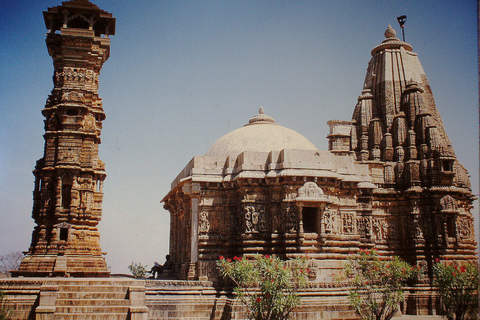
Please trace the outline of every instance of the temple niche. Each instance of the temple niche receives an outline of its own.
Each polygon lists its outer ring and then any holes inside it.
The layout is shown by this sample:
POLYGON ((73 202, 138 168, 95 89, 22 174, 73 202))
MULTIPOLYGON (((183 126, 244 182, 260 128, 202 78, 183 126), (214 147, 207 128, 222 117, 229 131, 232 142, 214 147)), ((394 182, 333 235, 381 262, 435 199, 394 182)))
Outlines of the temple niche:
MULTIPOLYGON (((351 121, 330 120, 329 151, 320 151, 302 135, 280 125, 261 108, 259 114, 251 118, 248 124, 223 136, 202 156, 195 156, 172 183, 171 191, 162 199, 171 216, 170 253, 175 264, 175 272, 180 279, 204 279, 215 281, 219 279, 215 263, 218 257, 249 256, 256 254, 273 254, 286 259, 307 253, 315 275, 310 280, 317 283, 332 282, 332 275, 340 269, 348 254, 363 249, 376 248, 384 255, 397 255, 422 268, 424 273, 418 286, 429 286, 432 276, 432 264, 436 258, 454 259, 460 263, 477 259, 471 210, 474 198, 466 170, 458 161, 444 128, 425 73, 411 45, 396 38, 394 29, 389 26, 382 43, 373 48, 362 92, 355 107, 351 121)), ((411 308, 431 309, 419 294, 411 308)))

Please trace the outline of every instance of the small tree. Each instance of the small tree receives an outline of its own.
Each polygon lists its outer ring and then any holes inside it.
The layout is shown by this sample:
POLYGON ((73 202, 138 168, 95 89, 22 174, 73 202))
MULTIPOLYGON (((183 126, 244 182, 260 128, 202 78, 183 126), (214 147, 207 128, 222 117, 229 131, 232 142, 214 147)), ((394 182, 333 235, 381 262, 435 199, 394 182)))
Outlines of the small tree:
POLYGON ((307 277, 309 271, 305 267, 306 262, 305 258, 298 258, 283 262, 280 258, 276 257, 257 255, 252 260, 244 259, 235 256, 233 260, 220 257, 218 263, 222 276, 230 278, 234 282, 236 286, 234 290, 238 298, 247 308, 247 315, 248 319, 261 320, 273 320, 288 319, 291 311, 295 307, 299 304, 300 298, 297 291, 305 285, 307 277))
POLYGON ((144 266, 140 263, 134 262, 132 261, 131 265, 128 266, 129 269, 132 273, 135 279, 136 278, 145 278, 145 276, 147 272, 147 265, 144 266))
POLYGON ((460 266, 455 262, 441 261, 437 259, 434 268, 434 284, 437 288, 439 295, 440 295, 444 313, 448 320, 452 320, 477 319, 478 305, 479 272, 478 267, 475 263, 468 263, 460 266))
POLYGON ((4 274, 6 277, 10 276, 10 271, 18 269, 22 260, 24 256, 21 252, 11 252, 0 256, 0 274, 4 274))
POLYGON ((398 310, 399 302, 403 300, 403 291, 405 283, 408 279, 415 277, 420 273, 419 268, 410 266, 408 263, 395 256, 391 258, 385 258, 379 255, 376 249, 370 250, 362 250, 357 254, 353 254, 348 258, 348 262, 344 265, 343 274, 338 280, 345 281, 350 285, 349 294, 349 301, 363 320, 388 320, 392 318, 398 310))

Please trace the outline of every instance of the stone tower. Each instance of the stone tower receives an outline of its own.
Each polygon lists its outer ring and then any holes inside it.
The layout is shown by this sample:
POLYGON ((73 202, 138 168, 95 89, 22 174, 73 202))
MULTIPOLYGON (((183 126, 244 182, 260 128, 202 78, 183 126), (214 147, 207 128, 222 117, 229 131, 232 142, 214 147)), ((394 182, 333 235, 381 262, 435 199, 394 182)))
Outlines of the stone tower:
POLYGON ((419 60, 411 45, 396 38, 396 32, 389 25, 382 43, 372 49, 362 93, 358 98, 351 121, 330 121, 329 149, 336 154, 352 154, 360 163, 367 164, 378 188, 374 192, 375 199, 372 214, 384 212, 392 230, 401 226, 402 232, 390 237, 390 241, 386 243, 393 252, 404 257, 409 261, 426 267, 431 277, 432 262, 437 258, 447 258, 459 261, 476 261, 476 246, 473 223, 472 208, 475 197, 472 193, 468 172, 459 162, 446 132, 425 73, 419 60))
POLYGON ((115 34, 115 18, 87 0, 72 0, 44 11, 44 18, 48 31, 46 41, 49 53, 54 62, 53 89, 42 112, 45 117, 45 142, 44 155, 37 163, 34 171, 35 183, 33 211, 32 216, 36 224, 33 232, 31 244, 15 276, 60 276, 65 275, 95 277, 109 276, 107 266, 100 247, 100 236, 97 225, 101 219, 102 193, 103 182, 106 176, 104 164, 98 157, 102 122, 105 118, 102 101, 97 92, 99 82, 98 77, 103 64, 109 57, 110 40, 109 35, 115 34))

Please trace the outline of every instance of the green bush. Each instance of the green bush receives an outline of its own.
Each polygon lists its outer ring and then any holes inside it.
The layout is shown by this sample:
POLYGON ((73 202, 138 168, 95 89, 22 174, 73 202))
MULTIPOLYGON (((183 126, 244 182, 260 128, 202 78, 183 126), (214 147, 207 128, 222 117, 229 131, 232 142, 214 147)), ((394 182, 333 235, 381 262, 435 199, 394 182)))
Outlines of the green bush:
POLYGON ((420 272, 419 268, 410 266, 408 263, 395 256, 391 258, 382 257, 375 249, 370 250, 362 250, 357 254, 351 254, 343 269, 343 274, 339 278, 340 281, 346 281, 350 287, 349 292, 349 302, 355 309, 363 320, 388 320, 392 318, 398 310, 399 304, 403 299, 403 292, 404 286, 407 280, 417 277, 420 272))
POLYGON ((232 260, 221 257, 218 263, 222 276, 230 278, 234 282, 236 286, 234 290, 238 298, 247 308, 247 315, 248 319, 261 320, 271 320, 288 319, 291 311, 295 307, 299 304, 300 298, 297 291, 305 285, 309 271, 305 268, 306 262, 306 258, 300 258, 284 261, 277 257, 257 255, 251 260, 236 257, 232 260))
POLYGON ((471 262, 459 266, 456 262, 441 261, 437 259, 434 268, 434 283, 441 298, 444 313, 448 320, 452 320, 477 319, 478 305, 479 272, 477 264, 471 262))
POLYGON ((133 274, 134 278, 145 278, 147 271, 147 265, 144 266, 139 263, 134 262, 132 261, 131 265, 128 266, 129 269, 132 274, 133 274))

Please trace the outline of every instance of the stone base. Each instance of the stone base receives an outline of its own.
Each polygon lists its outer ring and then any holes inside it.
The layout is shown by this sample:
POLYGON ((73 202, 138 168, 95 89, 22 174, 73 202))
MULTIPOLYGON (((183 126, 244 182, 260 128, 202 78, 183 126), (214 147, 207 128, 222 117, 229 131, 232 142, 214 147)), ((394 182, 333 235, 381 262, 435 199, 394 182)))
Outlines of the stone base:
POLYGON ((105 260, 102 256, 76 255, 66 255, 62 256, 58 255, 28 255, 28 253, 22 261, 18 270, 10 272, 13 277, 96 277, 108 277, 110 273, 107 268, 105 260))
MULTIPOLYGON (((13 310, 12 320, 37 319, 112 319, 151 320, 192 319, 199 320, 222 319, 244 319, 246 308, 238 302, 230 289, 226 288, 213 287, 210 281, 148 280, 139 280, 126 278, 20 278, 0 280, 0 288, 6 293, 4 304, 13 310)), ((311 283, 308 288, 301 292, 301 304, 294 310, 292 317, 298 320, 323 319, 327 320, 358 319, 357 313, 348 305, 348 293, 345 287, 337 287, 330 282, 311 283)), ((406 289, 405 302, 401 304, 401 313, 417 315, 437 314, 437 297, 431 287, 406 289)))

